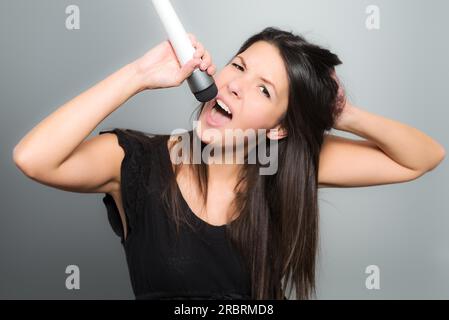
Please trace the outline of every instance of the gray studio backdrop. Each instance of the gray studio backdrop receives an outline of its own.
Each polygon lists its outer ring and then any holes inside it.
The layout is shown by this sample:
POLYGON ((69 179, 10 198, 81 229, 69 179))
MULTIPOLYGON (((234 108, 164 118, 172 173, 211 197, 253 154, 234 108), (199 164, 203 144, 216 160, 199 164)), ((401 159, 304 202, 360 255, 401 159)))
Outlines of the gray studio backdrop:
MULTIPOLYGON (((104 299, 133 299, 123 248, 109 225, 101 194, 83 194, 66 192, 41 185, 25 177, 12 162, 12 149, 31 128, 61 105, 92 86, 125 64, 137 58, 166 38, 150 0, 125 1, 121 0, 72 1, 60 0, 0 0, 0 136, 1 142, 0 299, 104 299), (68 290, 65 285, 68 265, 77 265, 80 271, 80 290, 68 290), (80 30, 66 29, 66 7, 76 5, 80 11, 80 30)), ((422 1, 390 0, 248 1, 172 0, 188 31, 194 33, 211 53, 218 68, 222 67, 247 37, 267 26, 275 26, 303 34, 307 39, 329 48, 340 56, 344 64, 337 69, 353 103, 369 111, 404 122, 425 132, 447 147, 449 48, 447 40, 449 3, 445 0, 422 1), (379 8, 379 30, 366 27, 372 4, 379 8)), ((412 182, 374 187, 320 190, 321 228, 321 251, 318 270, 318 299, 449 299, 449 264, 448 165, 446 160, 437 169, 412 182), (367 267, 373 265, 380 271, 380 289, 367 289, 367 267)), ((99 130, 118 126, 147 131, 168 133, 177 128, 190 128, 189 117, 197 105, 186 84, 178 88, 143 92, 131 99, 101 123, 91 135, 97 135, 99 130)), ((356 138, 352 135, 334 130, 335 134, 356 138)))

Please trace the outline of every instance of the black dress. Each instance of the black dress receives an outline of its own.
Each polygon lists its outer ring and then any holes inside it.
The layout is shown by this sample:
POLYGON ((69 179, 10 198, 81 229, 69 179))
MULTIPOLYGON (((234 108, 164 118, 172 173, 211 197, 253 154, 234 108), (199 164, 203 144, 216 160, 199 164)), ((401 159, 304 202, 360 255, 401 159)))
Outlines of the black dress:
POLYGON ((226 226, 213 226, 195 215, 189 207, 184 198, 180 199, 188 217, 195 227, 195 231, 183 225, 178 239, 175 235, 176 231, 174 223, 163 209, 161 198, 161 190, 165 183, 162 172, 173 174, 167 143, 168 135, 149 136, 137 130, 115 128, 111 130, 103 130, 98 134, 113 133, 117 135, 119 144, 126 153, 121 165, 121 183, 122 201, 128 226, 127 239, 124 239, 122 222, 115 202, 112 196, 106 193, 103 199, 107 212, 109 222, 113 230, 120 238, 125 251, 132 286, 136 299, 250 299, 250 277, 241 257, 225 235, 226 226))

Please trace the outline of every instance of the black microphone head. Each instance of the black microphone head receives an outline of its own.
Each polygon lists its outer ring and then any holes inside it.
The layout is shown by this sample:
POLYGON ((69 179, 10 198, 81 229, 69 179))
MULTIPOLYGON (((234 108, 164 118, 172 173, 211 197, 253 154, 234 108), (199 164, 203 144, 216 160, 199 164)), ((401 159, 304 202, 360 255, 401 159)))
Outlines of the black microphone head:
POLYGON ((210 86, 203 90, 198 92, 195 92, 194 94, 197 100, 201 102, 205 102, 209 101, 213 99, 217 96, 218 92, 215 82, 213 82, 210 86))

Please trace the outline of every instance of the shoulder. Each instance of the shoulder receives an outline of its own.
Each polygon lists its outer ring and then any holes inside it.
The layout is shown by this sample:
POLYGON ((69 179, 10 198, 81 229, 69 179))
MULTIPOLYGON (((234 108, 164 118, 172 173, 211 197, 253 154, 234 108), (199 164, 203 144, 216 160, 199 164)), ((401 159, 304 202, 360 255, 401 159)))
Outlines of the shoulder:
POLYGON ((105 136, 104 139, 108 141, 105 152, 108 154, 108 162, 114 164, 114 184, 113 191, 119 191, 124 177, 134 178, 141 177, 143 173, 149 170, 149 165, 152 160, 151 158, 158 155, 163 150, 160 148, 168 138, 168 135, 158 134, 153 134, 138 130, 126 128, 114 128, 99 131, 99 135, 105 136))
POLYGON ((149 148, 154 148, 157 144, 161 143, 166 142, 169 136, 164 134, 156 134, 134 129, 126 128, 115 128, 113 129, 107 129, 99 131, 99 135, 106 134, 114 135, 116 136, 115 140, 120 147, 127 153, 138 153, 139 151, 143 151, 149 148))

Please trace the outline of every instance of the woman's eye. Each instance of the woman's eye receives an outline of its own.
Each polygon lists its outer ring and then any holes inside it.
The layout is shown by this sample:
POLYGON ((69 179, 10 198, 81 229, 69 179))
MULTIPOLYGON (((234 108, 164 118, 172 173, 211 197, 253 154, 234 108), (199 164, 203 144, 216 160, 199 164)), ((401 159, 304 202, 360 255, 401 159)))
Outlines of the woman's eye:
POLYGON ((271 97, 269 93, 269 92, 265 86, 263 86, 259 87, 265 89, 261 92, 265 93, 263 94, 269 98, 271 97))
POLYGON ((242 71, 244 71, 243 67, 239 65, 236 63, 232 63, 232 65, 236 67, 242 71))
MULTIPOLYGON (((259 87, 265 89, 262 91, 264 95, 268 98, 270 98, 271 97, 269 93, 269 92, 265 86, 263 86, 259 87)), ((232 63, 233 66, 242 71, 244 71, 244 68, 236 63, 232 63)))

